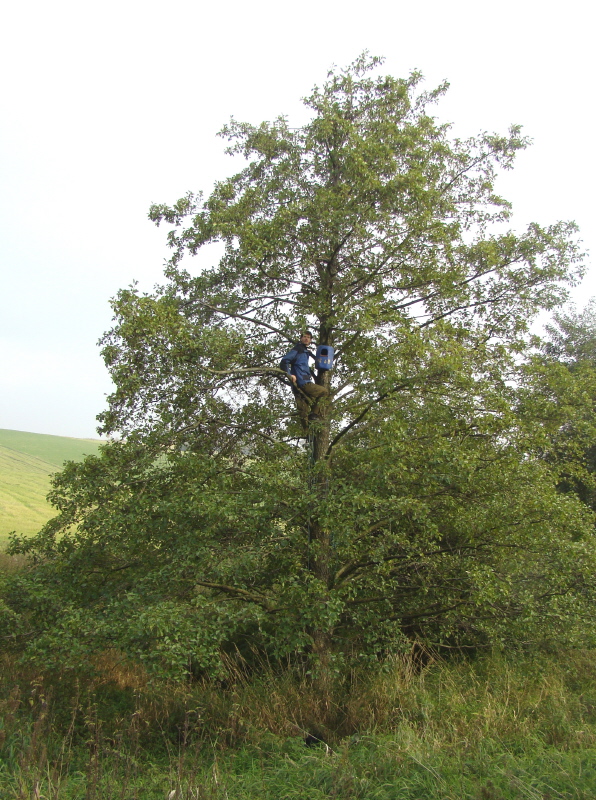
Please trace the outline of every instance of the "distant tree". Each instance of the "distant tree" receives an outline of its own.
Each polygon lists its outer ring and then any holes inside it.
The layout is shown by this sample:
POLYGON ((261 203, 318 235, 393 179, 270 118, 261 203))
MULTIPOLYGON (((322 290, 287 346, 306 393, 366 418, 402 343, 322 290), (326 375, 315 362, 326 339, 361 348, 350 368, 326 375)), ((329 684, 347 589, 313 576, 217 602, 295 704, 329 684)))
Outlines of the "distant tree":
POLYGON ((59 513, 36 538, 12 546, 35 557, 29 576, 20 576, 11 601, 33 654, 77 663, 95 649, 113 646, 169 675, 196 669, 217 672, 221 649, 264 649, 273 657, 308 651, 324 663, 346 657, 373 658, 420 641, 456 645, 535 636, 572 634, 582 616, 576 588, 595 567, 592 522, 574 497, 557 494, 549 462, 530 456, 529 399, 521 416, 515 389, 533 315, 563 301, 562 283, 576 280, 582 266, 573 224, 532 225, 520 236, 505 229, 510 205, 494 192, 496 170, 511 168, 516 152, 526 146, 519 129, 458 141, 427 110, 446 90, 421 91, 418 72, 403 80, 369 74, 381 62, 363 56, 346 70, 335 71, 305 101, 312 119, 299 129, 282 118, 256 126, 232 121, 222 132, 231 153, 246 157, 246 168, 216 185, 210 197, 187 195, 173 206, 153 206, 150 219, 173 226, 168 236, 173 253, 163 286, 150 295, 123 289, 114 301, 115 326, 103 339, 103 355, 117 387, 100 419, 102 433, 118 436, 100 455, 69 466, 55 479, 51 498, 59 513), (315 379, 332 393, 308 444, 301 439, 294 401, 277 363, 306 326, 314 331, 316 342, 336 348, 335 366, 315 379), (192 274, 181 261, 214 242, 223 248, 217 262, 192 274))
POLYGON ((552 323, 546 326, 544 339, 540 349, 528 366, 524 397, 530 399, 531 416, 542 425, 541 435, 535 439, 540 456, 548 460, 557 475, 557 488, 564 493, 574 493, 595 512, 596 510, 596 302, 592 299, 581 312, 572 307, 554 313, 552 323), (536 415, 536 402, 542 407, 536 415))
POLYGON ((580 364, 587 363, 596 368, 596 299, 592 298, 582 310, 578 312, 573 306, 565 310, 557 311, 553 314, 553 322, 545 327, 546 336, 543 348, 545 354, 566 364, 572 369, 577 369, 580 364))

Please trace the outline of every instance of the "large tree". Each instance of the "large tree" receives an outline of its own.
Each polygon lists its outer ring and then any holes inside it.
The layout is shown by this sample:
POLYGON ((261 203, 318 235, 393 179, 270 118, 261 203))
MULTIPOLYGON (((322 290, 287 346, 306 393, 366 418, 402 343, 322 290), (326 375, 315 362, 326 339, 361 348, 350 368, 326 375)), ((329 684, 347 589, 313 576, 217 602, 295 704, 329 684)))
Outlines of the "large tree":
POLYGON ((164 286, 147 296, 130 287, 114 299, 115 325, 103 340, 103 354, 117 388, 100 418, 102 432, 118 437, 98 457, 68 466, 55 480, 52 498, 60 514, 32 541, 14 545, 37 558, 30 576, 13 588, 13 601, 45 659, 59 640, 75 655, 109 644, 175 673, 194 665, 215 670, 222 647, 265 647, 272 655, 308 650, 325 659, 340 653, 375 657, 419 637, 431 642, 470 643, 529 633, 531 620, 568 629, 584 573, 593 565, 592 528, 578 501, 556 493, 548 462, 533 456, 514 391, 530 322, 537 311, 555 306, 564 298, 563 283, 576 280, 582 263, 573 224, 531 225, 521 235, 507 229, 510 205, 494 192, 497 170, 511 168, 516 152, 527 145, 518 128, 459 141, 428 112, 447 87, 422 92, 417 72, 404 81, 375 74, 380 61, 363 56, 347 69, 333 72, 306 100, 311 121, 296 129, 283 118, 256 126, 232 121, 221 133, 247 164, 240 172, 217 184, 209 197, 188 195, 172 206, 153 206, 151 220, 172 226, 168 236, 173 251, 164 286), (302 440, 291 392, 277 366, 305 326, 314 330, 316 342, 335 347, 334 368, 315 377, 331 391, 321 422, 312 424, 310 440, 302 440), (216 244, 213 265, 194 270, 185 257, 216 244))

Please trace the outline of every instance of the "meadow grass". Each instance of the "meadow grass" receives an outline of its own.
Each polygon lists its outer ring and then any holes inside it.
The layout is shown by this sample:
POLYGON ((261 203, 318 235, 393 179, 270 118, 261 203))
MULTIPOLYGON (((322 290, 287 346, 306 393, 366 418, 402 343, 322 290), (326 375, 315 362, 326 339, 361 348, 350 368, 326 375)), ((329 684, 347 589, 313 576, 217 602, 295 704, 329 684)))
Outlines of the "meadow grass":
POLYGON ((407 656, 381 665, 379 669, 342 677, 324 696, 308 675, 291 670, 266 669, 250 677, 232 664, 225 683, 202 681, 180 687, 152 684, 143 671, 108 653, 86 684, 80 675, 24 675, 14 660, 5 658, 0 698, 0 797, 5 798, 49 798, 53 800, 219 798, 278 800, 330 798, 392 800, 512 800, 516 798, 593 800, 596 796, 596 653, 574 651, 560 654, 488 655, 469 661, 432 661, 422 668, 407 656))
POLYGON ((80 460, 87 454, 93 454, 98 451, 99 441, 79 439, 0 429, 0 549, 6 544, 9 532, 14 531, 27 535, 35 534, 55 512, 46 500, 50 485, 50 475, 60 469, 65 460, 80 460))

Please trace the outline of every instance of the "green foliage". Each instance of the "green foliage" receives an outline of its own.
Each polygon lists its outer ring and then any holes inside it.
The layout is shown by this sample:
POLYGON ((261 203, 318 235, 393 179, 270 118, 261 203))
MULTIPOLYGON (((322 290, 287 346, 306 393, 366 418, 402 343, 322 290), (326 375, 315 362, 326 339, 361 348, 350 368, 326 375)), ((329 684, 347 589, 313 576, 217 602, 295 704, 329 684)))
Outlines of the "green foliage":
POLYGON ((558 312, 553 315, 554 323, 546 327, 548 338, 544 347, 545 354, 568 365, 572 369, 577 368, 582 364, 596 365, 596 301, 593 297, 582 311, 578 312, 573 308, 558 312))
POLYGON ((380 62, 364 56, 346 70, 335 72, 305 100, 312 120, 297 130, 283 118, 257 126, 232 121, 222 132, 231 152, 246 157, 245 169, 217 185, 207 200, 189 195, 171 207, 155 205, 149 214, 156 223, 174 225, 168 236, 173 251, 164 286, 151 295, 124 289, 114 301, 115 327, 103 337, 104 357, 117 387, 100 419, 102 432, 121 436, 81 464, 70 463, 55 480, 51 499, 59 513, 34 540, 14 541, 12 553, 31 554, 32 568, 11 581, 6 602, 18 617, 13 642, 44 664, 67 663, 77 667, 107 647, 115 647, 165 677, 221 673, 221 652, 266 653, 272 660, 310 652, 328 674, 347 660, 369 661, 409 648, 413 639, 442 646, 479 647, 491 642, 572 641, 592 636, 594 536, 591 516, 576 497, 556 492, 557 472, 540 454, 539 399, 529 393, 523 405, 515 389, 524 377, 530 319, 540 310, 552 308, 565 297, 564 284, 578 279, 582 261, 572 222, 530 227, 520 235, 506 229, 510 205, 494 192, 497 170, 511 168, 516 152, 527 145, 518 129, 458 141, 429 112, 446 87, 424 93, 417 72, 405 80, 370 75, 380 62), (332 393, 307 449, 300 442, 293 400, 275 365, 305 325, 336 350, 335 368, 316 377, 332 393), (215 242, 223 254, 216 264, 192 274, 180 264, 183 257, 215 242))
POLYGON ((566 494, 574 494, 596 512, 596 422, 594 414, 596 399, 596 305, 592 300, 581 313, 572 309, 555 313, 553 323, 547 327, 547 337, 537 355, 529 362, 520 396, 523 412, 532 428, 532 439, 535 452, 547 461, 558 477, 558 490, 566 494))

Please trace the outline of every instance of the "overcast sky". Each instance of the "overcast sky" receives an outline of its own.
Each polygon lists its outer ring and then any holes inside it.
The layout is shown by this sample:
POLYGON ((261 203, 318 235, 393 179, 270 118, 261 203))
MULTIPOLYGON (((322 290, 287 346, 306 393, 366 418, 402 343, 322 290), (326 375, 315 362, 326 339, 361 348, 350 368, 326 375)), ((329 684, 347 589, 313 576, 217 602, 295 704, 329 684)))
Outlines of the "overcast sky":
MULTIPOLYGON (((594 60, 592 5, 582 0, 554 3, 522 0, 493 3, 435 0, 420 3, 371 0, 355 3, 338 0, 285 4, 268 0, 221 2, 106 0, 102 3, 24 0, 4 7, 0 37, 0 63, 3 78, 0 129, 0 427, 78 437, 95 437, 96 418, 111 387, 96 342, 111 323, 109 298, 136 279, 144 291, 159 282, 165 257, 165 228, 156 229, 146 217, 151 202, 173 202, 190 190, 209 190, 215 179, 231 174, 232 164, 215 134, 230 116, 256 123, 283 113, 299 123, 305 116, 299 99, 323 81, 330 66, 350 64, 364 48, 387 59, 383 70, 400 78, 418 67, 430 88, 446 78, 452 87, 435 112, 440 119, 453 122, 458 134, 506 130, 510 123, 520 123, 535 145, 519 157, 515 171, 504 176, 497 188, 514 203, 516 228, 532 220, 545 224, 561 219, 576 219, 586 248, 595 253, 593 104, 594 60)), ((580 304, 596 293, 596 272, 591 271, 575 297, 580 304)))

